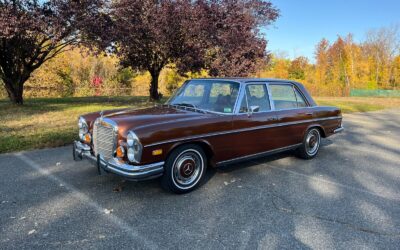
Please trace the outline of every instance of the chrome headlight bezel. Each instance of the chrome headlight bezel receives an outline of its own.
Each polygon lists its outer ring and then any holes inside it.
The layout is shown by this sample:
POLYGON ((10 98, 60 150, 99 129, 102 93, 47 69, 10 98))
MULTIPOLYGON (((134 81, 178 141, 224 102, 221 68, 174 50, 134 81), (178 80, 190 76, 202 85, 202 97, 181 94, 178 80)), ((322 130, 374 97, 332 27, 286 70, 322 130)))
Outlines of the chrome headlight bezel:
POLYGON ((89 127, 86 121, 83 117, 79 117, 78 122, 79 134, 79 138, 82 140, 84 140, 84 136, 89 132, 89 127))
POLYGON ((129 131, 127 137, 126 141, 127 143, 127 157, 129 161, 129 162, 136 163, 140 163, 141 158, 142 154, 143 147, 138 137, 133 131, 129 131))

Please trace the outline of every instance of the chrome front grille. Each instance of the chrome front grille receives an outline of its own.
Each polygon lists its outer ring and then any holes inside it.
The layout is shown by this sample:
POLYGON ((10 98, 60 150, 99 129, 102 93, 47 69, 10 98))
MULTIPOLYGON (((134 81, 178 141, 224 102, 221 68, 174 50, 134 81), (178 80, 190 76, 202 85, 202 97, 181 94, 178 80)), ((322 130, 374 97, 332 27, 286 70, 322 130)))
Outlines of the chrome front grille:
POLYGON ((114 152, 116 143, 117 127, 110 121, 106 121, 106 119, 98 119, 95 123, 93 129, 93 146, 95 155, 100 155, 107 160, 113 157, 114 152))

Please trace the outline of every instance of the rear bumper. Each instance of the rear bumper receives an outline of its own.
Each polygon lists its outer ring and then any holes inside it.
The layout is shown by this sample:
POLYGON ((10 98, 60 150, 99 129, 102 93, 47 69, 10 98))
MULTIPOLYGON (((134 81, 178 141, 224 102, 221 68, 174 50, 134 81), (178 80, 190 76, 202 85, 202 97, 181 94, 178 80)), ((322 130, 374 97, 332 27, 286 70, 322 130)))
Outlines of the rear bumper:
POLYGON ((333 131, 334 135, 335 134, 342 132, 344 129, 344 127, 342 126, 338 128, 333 131))
POLYGON ((123 162, 116 158, 112 158, 107 160, 100 156, 96 157, 91 154, 91 150, 89 146, 78 141, 75 141, 73 145, 73 152, 74 160, 79 160, 86 159, 98 167, 100 173, 103 169, 103 171, 111 173, 118 175, 127 179, 136 181, 156 178, 162 175, 164 170, 164 162, 159 162, 146 165, 133 165, 127 164, 123 162))

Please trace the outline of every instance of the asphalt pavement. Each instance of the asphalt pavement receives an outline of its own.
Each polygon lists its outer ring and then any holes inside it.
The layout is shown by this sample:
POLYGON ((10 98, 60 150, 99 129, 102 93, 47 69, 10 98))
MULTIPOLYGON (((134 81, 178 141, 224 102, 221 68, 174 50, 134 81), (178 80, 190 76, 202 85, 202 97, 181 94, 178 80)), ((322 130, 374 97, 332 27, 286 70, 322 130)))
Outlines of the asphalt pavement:
POLYGON ((345 132, 324 140, 323 145, 316 159, 307 161, 295 158, 290 152, 218 169, 208 171, 206 182, 194 192, 183 195, 175 195, 162 190, 157 180, 142 182, 127 182, 114 175, 98 175, 95 167, 87 162, 73 162, 72 157, 72 146, 50 149, 0 155, 0 249, 71 248, 100 249, 159 249, 389 249, 400 249, 400 110, 387 110, 376 112, 352 114, 344 117, 345 132))

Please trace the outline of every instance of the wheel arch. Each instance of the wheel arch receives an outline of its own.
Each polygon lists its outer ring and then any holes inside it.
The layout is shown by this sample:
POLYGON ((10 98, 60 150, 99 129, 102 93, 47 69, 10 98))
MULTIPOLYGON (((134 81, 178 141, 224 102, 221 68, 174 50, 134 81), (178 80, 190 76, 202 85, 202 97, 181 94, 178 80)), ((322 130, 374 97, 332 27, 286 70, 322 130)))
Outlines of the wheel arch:
POLYGON ((326 138, 327 136, 325 130, 322 125, 318 124, 311 124, 311 126, 310 124, 304 132, 303 137, 303 139, 305 135, 307 131, 308 131, 313 128, 317 128, 318 129, 320 133, 322 138, 326 138))
POLYGON ((214 167, 215 166, 215 162, 213 160, 215 154, 212 145, 206 140, 197 140, 193 141, 189 141, 179 142, 172 145, 169 151, 166 156, 167 159, 173 151, 182 146, 191 144, 196 145, 201 147, 206 155, 208 163, 212 166, 214 167))

